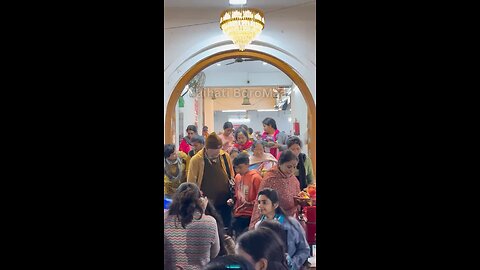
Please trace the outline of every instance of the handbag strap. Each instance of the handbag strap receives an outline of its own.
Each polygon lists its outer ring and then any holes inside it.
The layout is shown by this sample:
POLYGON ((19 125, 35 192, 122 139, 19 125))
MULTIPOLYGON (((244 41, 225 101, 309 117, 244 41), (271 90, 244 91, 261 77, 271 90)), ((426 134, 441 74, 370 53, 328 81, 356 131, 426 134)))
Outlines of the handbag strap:
POLYGON ((231 177, 231 174, 229 169, 229 165, 226 158, 226 155, 223 155, 223 159, 224 159, 225 166, 229 181, 230 181, 231 177))

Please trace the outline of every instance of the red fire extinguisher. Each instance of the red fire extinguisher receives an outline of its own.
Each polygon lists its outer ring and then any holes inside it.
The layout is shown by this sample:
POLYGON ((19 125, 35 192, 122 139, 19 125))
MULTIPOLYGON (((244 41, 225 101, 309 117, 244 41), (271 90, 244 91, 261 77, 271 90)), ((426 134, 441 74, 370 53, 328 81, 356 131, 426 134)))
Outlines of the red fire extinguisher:
POLYGON ((296 118, 295 121, 293 125, 294 125, 294 135, 298 136, 299 134, 300 136, 300 128, 299 124, 300 124, 296 118))

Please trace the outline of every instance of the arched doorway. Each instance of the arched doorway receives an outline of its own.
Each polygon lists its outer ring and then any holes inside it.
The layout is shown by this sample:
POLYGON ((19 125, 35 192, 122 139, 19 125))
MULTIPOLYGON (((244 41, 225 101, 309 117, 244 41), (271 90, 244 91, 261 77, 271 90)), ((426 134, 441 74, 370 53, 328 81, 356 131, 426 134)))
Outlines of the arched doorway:
POLYGON ((174 88, 167 103, 167 106, 165 114, 165 143, 173 143, 175 136, 175 106, 184 88, 187 84, 194 76, 207 67, 217 62, 232 58, 241 57, 256 58, 264 61, 276 67, 287 75, 295 84, 299 89, 303 96, 308 108, 307 123, 303 123, 308 126, 308 136, 309 140, 308 147, 308 152, 312 160, 314 173, 316 174, 316 106, 310 91, 305 82, 295 70, 282 60, 268 54, 262 52, 245 50, 246 51, 230 50, 208 56, 197 63, 184 74, 174 88))

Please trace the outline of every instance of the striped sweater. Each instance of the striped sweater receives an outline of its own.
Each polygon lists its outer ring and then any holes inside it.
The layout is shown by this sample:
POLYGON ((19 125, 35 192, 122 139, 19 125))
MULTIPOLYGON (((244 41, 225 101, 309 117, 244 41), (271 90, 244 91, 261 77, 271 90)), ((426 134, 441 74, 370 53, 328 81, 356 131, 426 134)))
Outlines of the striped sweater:
POLYGON ((182 267, 183 269, 200 270, 209 262, 211 258, 215 258, 219 251, 219 239, 216 222, 214 218, 204 214, 201 219, 197 220, 200 215, 197 213, 191 223, 187 224, 185 229, 182 227, 180 222, 176 216, 168 216, 164 218, 164 234, 166 241, 169 245, 164 248, 169 250, 170 255, 169 257, 174 261, 174 265, 182 267))

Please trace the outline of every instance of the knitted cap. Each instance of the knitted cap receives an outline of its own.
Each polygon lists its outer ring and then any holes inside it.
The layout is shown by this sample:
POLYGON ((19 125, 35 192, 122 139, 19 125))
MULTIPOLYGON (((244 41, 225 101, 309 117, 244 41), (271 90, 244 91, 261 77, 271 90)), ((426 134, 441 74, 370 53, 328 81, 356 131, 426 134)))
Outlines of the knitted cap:
POLYGON ((206 141, 205 148, 210 149, 218 149, 222 147, 222 141, 220 137, 214 132, 213 132, 207 137, 206 141))

